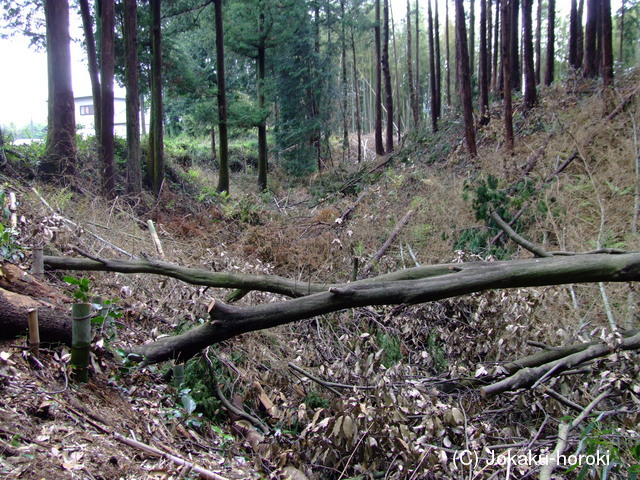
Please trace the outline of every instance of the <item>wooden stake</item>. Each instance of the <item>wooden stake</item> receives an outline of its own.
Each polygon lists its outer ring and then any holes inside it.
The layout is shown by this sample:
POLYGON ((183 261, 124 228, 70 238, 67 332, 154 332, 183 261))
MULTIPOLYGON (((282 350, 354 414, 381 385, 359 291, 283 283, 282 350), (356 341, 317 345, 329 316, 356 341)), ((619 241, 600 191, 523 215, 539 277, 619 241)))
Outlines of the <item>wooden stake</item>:
POLYGON ((17 229, 17 203, 16 196, 14 192, 10 192, 9 195, 9 209, 11 213, 10 218, 10 224, 12 229, 15 230, 17 229))
POLYGON ((89 349, 91 341, 91 304, 85 303, 72 305, 72 336, 71 365, 74 378, 77 383, 86 383, 88 379, 89 349))
POLYGON ((39 349, 40 339, 39 330, 38 313, 37 309, 30 309, 28 312, 29 338, 29 350, 37 359, 39 356, 39 349))
POLYGON ((155 227, 153 222, 150 218, 147 222, 147 223, 151 237, 161 258, 165 258, 165 255, 161 244, 155 227))
POLYGON ((173 367, 173 379, 174 387, 179 390, 181 385, 183 384, 185 379, 184 376, 185 375, 184 368, 184 363, 179 363, 181 364, 175 364, 173 367))
POLYGON ((43 250, 43 246, 36 246, 33 250, 32 271, 33 275, 39 280, 43 279, 44 273, 43 250))

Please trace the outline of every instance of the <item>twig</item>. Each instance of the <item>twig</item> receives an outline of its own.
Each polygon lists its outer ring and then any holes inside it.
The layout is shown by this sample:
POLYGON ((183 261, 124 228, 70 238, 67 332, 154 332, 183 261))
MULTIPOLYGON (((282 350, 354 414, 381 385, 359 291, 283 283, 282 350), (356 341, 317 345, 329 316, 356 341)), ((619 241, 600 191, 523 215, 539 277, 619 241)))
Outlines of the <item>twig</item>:
POLYGON ((339 396, 343 395, 332 387, 329 383, 324 381, 304 370, 298 366, 290 362, 288 364, 289 368, 297 371, 311 380, 317 383, 330 391, 339 396))
POLYGON ((398 223, 395 227, 391 234, 387 239, 383 245, 374 256, 369 264, 365 268, 362 275, 366 276, 385 253, 397 236, 402 228, 408 221, 412 214, 413 214, 414 210, 409 210, 404 216, 398 223))
MULTIPOLYGON (((53 214, 58 216, 63 222, 76 228, 80 228, 78 224, 58 214, 49 204, 38 192, 33 186, 32 190, 41 201, 53 214)), ((133 259, 137 259, 136 256, 116 246, 111 243, 98 235, 86 229, 86 233, 87 233, 95 238, 109 247, 115 250, 128 256, 133 259)), ((67 227, 71 232, 71 230, 67 225, 67 227)))
MULTIPOLYGON (((560 165, 552 174, 548 175, 542 183, 536 187, 534 193, 536 193, 541 190, 544 186, 550 182, 558 175, 568 167, 570 163, 578 157, 578 151, 574 151, 571 156, 560 165)), ((526 201, 518 212, 514 215, 512 219, 509 223, 509 225, 513 225, 522 215, 530 205, 532 203, 530 201, 526 201)), ((490 245, 493 245, 498 242, 504 233, 502 229, 490 242, 490 245)))
POLYGON ((558 465, 558 460, 566 449, 568 441, 568 434, 581 423, 599 403, 603 400, 610 394, 610 390, 606 390, 599 395, 586 407, 582 411, 575 420, 566 423, 564 422, 560 423, 558 431, 558 441, 554 450, 547 458, 547 462, 543 464, 540 473, 540 480, 550 480, 551 475, 558 465))
MULTIPOLYGON (((215 393, 218 398, 226 409, 240 417, 241 417, 247 420, 252 424, 260 428, 265 434, 269 434, 269 428, 260 420, 241 409, 235 406, 225 397, 220 388, 218 382, 213 379, 215 387, 215 393)), ((207 353, 204 356, 209 366, 211 376, 213 377, 213 364, 207 353)))
POLYGON ((505 233, 513 241, 538 257, 549 257, 553 255, 542 248, 527 240, 518 234, 500 217, 496 211, 492 211, 491 217, 494 221, 505 233))
MULTIPOLYGON (((93 426, 98 430, 106 434, 111 435, 120 442, 149 454, 167 459, 178 465, 190 468, 202 478, 208 480, 228 480, 228 479, 184 459, 180 457, 165 452, 157 448, 134 439, 126 437, 114 431, 87 417, 87 415, 82 413, 75 408, 67 405, 67 409, 93 426)), ((92 414, 92 416, 99 417, 92 414)))
POLYGON ((581 412, 583 408, 578 404, 563 396, 561 394, 550 388, 546 388, 542 391, 550 397, 554 399, 568 407, 578 412, 581 412))
POLYGON ((363 191, 356 200, 339 218, 337 222, 337 223, 342 224, 358 205, 362 200, 365 196, 367 192, 363 191))

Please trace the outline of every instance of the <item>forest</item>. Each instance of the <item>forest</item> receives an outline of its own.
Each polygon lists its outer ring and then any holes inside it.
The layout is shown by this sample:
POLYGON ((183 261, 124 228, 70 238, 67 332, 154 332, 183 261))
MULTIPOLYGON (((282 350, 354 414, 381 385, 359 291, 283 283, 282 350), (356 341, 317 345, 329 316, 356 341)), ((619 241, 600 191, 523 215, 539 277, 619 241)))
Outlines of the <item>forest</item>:
MULTIPOLYGON (((557 478, 631 480, 640 477, 640 340, 637 283, 640 279, 640 106, 640 3, 636 0, 215 0, 4 0, 0 5, 1 41, 27 37, 31 49, 46 52, 48 89, 47 124, 17 125, 3 106, 0 147, 0 475, 18 479, 278 479, 301 480, 557 478), (85 71, 72 70, 72 44, 83 45, 85 71), (77 74, 91 79, 87 104, 73 87, 77 74), (121 112, 115 91, 126 91, 121 112)), ((19 76, 18 64, 6 71, 19 76)))

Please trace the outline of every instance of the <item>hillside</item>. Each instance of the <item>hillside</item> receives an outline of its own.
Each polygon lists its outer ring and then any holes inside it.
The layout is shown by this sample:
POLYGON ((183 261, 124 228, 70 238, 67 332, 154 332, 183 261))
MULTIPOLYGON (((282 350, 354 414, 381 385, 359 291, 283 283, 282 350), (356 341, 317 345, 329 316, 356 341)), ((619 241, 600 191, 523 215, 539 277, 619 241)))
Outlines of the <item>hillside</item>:
MULTIPOLYGON (((87 479, 270 478, 311 479, 524 478, 541 476, 538 464, 488 462, 495 455, 539 455, 555 450, 567 418, 574 420, 603 391, 609 395, 579 427, 568 433, 566 454, 609 455, 607 464, 557 469, 558 478, 635 478, 640 471, 640 365, 637 352, 618 350, 522 390, 484 397, 470 379, 500 372, 504 365, 550 347, 604 339, 613 346, 612 324, 619 330, 638 328, 635 284, 584 284, 489 291, 416 306, 401 305, 353 309, 248 334, 211 346, 186 363, 184 382, 176 388, 169 363, 140 367, 121 356, 132 346, 182 332, 207 321, 207 305, 226 298, 231 291, 188 284, 161 276, 102 272, 47 271, 44 281, 56 305, 71 303, 74 287, 62 277, 89 278, 89 292, 111 300, 116 317, 98 327, 92 349, 90 380, 85 386, 70 382, 69 347, 44 344, 38 360, 27 354, 25 336, 1 341, 0 348, 0 471, 5 478, 87 479), (136 447, 136 441, 198 466, 194 470, 136 447), (460 459, 467 450, 476 458, 473 473, 460 459), (467 388, 442 388, 451 383, 467 388)), ((269 193, 256 195, 252 153, 236 145, 230 196, 214 194, 216 174, 193 140, 183 138, 167 144, 168 178, 157 200, 147 193, 137 198, 119 197, 110 203, 99 196, 98 164, 89 140, 82 151, 83 166, 73 187, 61 188, 39 182, 33 175, 37 147, 12 147, 0 170, 5 198, 12 191, 18 198, 19 232, 0 237, 4 262, 30 269, 33 243, 43 243, 47 255, 126 259, 128 254, 160 258, 146 225, 153 219, 166 261, 193 268, 284 277, 310 283, 345 283, 371 265, 370 277, 419 265, 533 257, 531 253, 505 238, 489 243, 499 232, 488 216, 493 209, 510 221, 518 233, 548 251, 583 252, 599 249, 639 251, 640 170, 638 88, 640 72, 634 69, 618 79, 613 101, 604 98, 600 86, 571 80, 541 91, 539 105, 525 116, 515 110, 516 148, 506 152, 499 102, 492 107, 490 124, 478 130, 478 158, 468 158, 462 139, 464 128, 455 115, 445 116, 436 135, 426 126, 404 137, 401 150, 379 159, 370 151, 361 165, 335 148, 332 167, 308 177, 288 178, 278 166, 272 167, 269 193), (409 218, 378 263, 371 260, 407 212, 409 218)), ((252 291, 237 301, 238 306, 284 300, 280 295, 252 291)))

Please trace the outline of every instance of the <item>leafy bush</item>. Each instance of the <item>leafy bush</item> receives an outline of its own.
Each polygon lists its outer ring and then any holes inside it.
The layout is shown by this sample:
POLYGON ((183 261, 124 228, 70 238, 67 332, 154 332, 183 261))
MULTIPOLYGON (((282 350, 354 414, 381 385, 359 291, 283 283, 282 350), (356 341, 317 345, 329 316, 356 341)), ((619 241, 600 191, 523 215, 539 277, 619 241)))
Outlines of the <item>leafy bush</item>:
MULTIPOLYGON (((473 194, 472 206, 476 219, 485 223, 485 227, 472 227, 461 230, 453 249, 481 255, 492 255, 500 259, 505 259, 510 257, 514 250, 504 239, 494 244, 490 242, 501 230, 491 218, 491 213, 495 211, 505 222, 510 223, 514 218, 512 212, 520 210, 527 201, 531 200, 535 190, 535 184, 529 180, 522 181, 510 189, 503 187, 500 180, 491 174, 472 182, 466 182, 463 191, 463 199, 468 201, 473 194)), ((510 225, 515 231, 524 230, 530 221, 530 217, 523 215, 510 225)), ((547 206, 543 203, 539 203, 538 207, 544 210, 547 206)))

